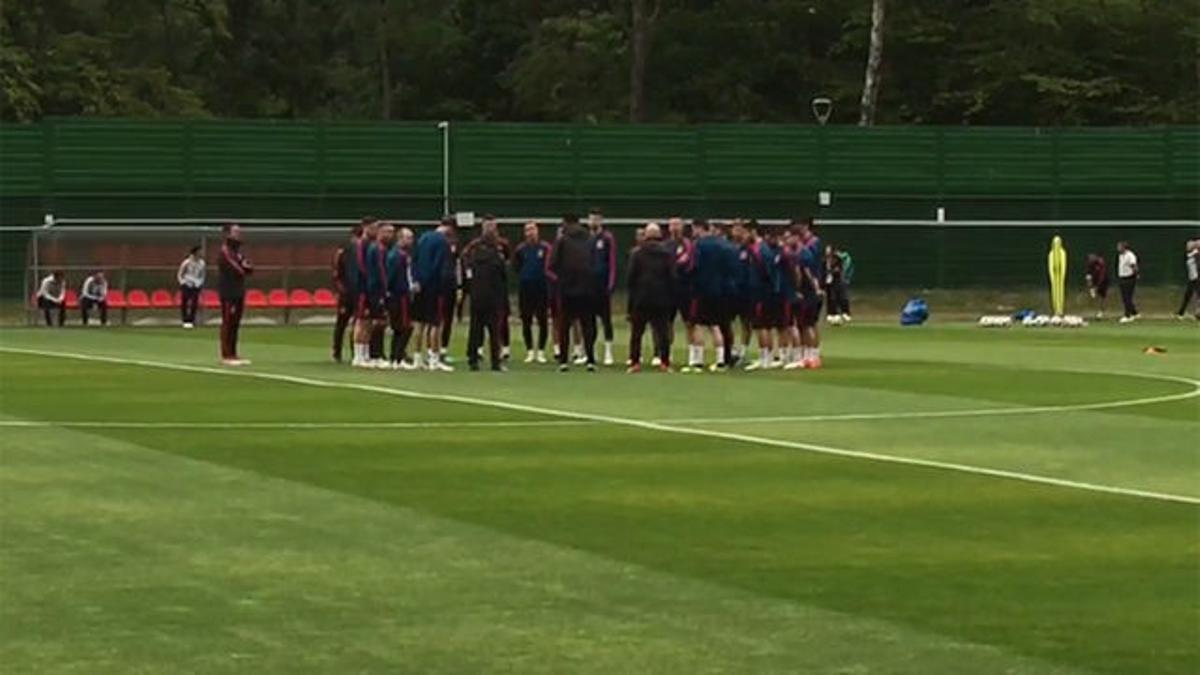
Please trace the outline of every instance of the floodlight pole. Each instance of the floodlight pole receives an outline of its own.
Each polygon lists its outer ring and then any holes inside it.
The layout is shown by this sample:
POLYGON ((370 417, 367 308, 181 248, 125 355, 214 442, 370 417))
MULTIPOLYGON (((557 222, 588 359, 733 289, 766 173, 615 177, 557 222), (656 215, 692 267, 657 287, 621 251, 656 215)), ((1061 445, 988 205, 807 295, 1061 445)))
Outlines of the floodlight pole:
POLYGON ((442 187, 443 217, 450 215, 450 121, 444 120, 437 125, 442 132, 442 152, 443 156, 442 169, 442 187))

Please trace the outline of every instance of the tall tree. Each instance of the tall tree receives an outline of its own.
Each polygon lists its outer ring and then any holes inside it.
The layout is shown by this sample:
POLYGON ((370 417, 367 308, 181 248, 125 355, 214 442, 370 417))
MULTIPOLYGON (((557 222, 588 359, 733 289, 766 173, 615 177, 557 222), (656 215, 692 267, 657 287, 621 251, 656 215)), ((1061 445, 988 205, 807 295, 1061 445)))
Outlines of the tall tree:
POLYGON ((885 6, 885 0, 873 0, 872 4, 869 48, 865 71, 860 110, 859 125, 868 126, 875 124, 877 102, 879 93, 884 42, 885 6))
POLYGON ((644 122, 646 118, 646 93, 645 78, 655 25, 658 19, 662 0, 631 0, 631 30, 630 37, 632 56, 630 66, 629 118, 631 122, 644 122))

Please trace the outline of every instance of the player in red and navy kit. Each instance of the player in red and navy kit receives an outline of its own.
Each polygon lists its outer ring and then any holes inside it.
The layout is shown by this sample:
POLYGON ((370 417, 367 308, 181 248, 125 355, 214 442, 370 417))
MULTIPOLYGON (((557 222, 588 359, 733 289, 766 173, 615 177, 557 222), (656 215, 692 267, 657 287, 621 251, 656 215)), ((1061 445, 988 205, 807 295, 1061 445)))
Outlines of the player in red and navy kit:
POLYGON ((615 289, 617 266, 617 245, 612 233, 605 228, 602 211, 598 208, 593 208, 589 213, 589 225, 592 237, 593 266, 600 292, 597 302, 597 314, 600 320, 604 338, 604 366, 613 365, 613 331, 611 298, 615 289))
POLYGON ((774 341, 775 334, 789 324, 788 315, 788 305, 783 295, 780 276, 781 260, 776 234, 768 229, 764 237, 756 237, 749 250, 753 267, 752 273, 756 278, 755 318, 754 327, 758 332, 760 352, 758 361, 747 365, 746 370, 754 370, 770 368, 775 365, 773 349, 777 345, 774 341))
POLYGON ((1086 270, 1085 279, 1090 296, 1095 302, 1097 319, 1102 319, 1106 303, 1107 294, 1110 282, 1106 262, 1103 256, 1095 253, 1087 255, 1085 264, 1086 270))
POLYGON ((220 332, 221 357, 223 365, 234 366, 250 365, 250 361, 239 357, 238 342, 240 325, 244 309, 245 285, 246 277, 253 273, 253 268, 242 251, 241 229, 237 224, 227 223, 222 228, 224 241, 221 247, 218 269, 218 290, 221 308, 222 320, 220 332))
POLYGON ((685 325, 685 344, 694 345, 694 326, 691 322, 691 279, 694 266, 694 245, 686 230, 683 219, 679 217, 672 217, 668 221, 669 246, 676 262, 676 277, 675 281, 676 305, 669 322, 671 344, 675 343, 674 316, 678 313, 685 325))
POLYGON ((539 227, 536 222, 530 221, 524 225, 524 240, 516 249, 512 257, 512 263, 518 276, 518 305, 522 326, 522 333, 526 350, 525 363, 547 363, 545 350, 548 336, 548 314, 549 292, 545 270, 546 262, 550 254, 550 244, 540 239, 539 227), (536 349, 533 340, 532 323, 536 320, 538 329, 536 349))
POLYGON ((371 366, 369 353, 372 321, 370 317, 367 287, 370 271, 367 255, 378 233, 379 221, 373 217, 366 217, 364 221, 362 235, 354 245, 354 256, 357 273, 355 308, 355 319, 353 333, 353 355, 351 364, 358 367, 371 366))
POLYGON ((447 314, 453 309, 446 304, 454 292, 454 266, 449 237, 454 228, 453 221, 444 221, 435 229, 424 233, 417 241, 413 254, 413 275, 416 286, 414 318, 418 325, 416 335, 418 339, 413 361, 422 368, 424 351, 428 348, 428 366, 430 370, 449 371, 454 369, 442 360, 442 348, 441 333, 447 314))
POLYGON ((349 242, 337 249, 334 254, 332 267, 333 273, 333 284, 338 296, 335 322, 332 341, 332 356, 334 361, 341 363, 342 359, 345 332, 355 316, 359 292, 359 279, 360 271, 358 266, 357 249, 367 218, 356 224, 352 228, 349 242))
POLYGON ((798 367, 813 369, 821 368, 819 320, 824 298, 821 282, 825 278, 824 255, 824 244, 817 235, 811 218, 807 218, 793 224, 793 230, 800 247, 798 263, 802 276, 800 280, 804 292, 798 323, 801 353, 798 367))
POLYGON ((750 228, 757 229, 757 224, 736 219, 731 227, 730 234, 731 242, 735 248, 736 259, 733 276, 735 292, 732 311, 740 326, 737 343, 732 351, 735 359, 741 362, 746 356, 753 333, 754 308, 757 285, 753 272, 753 265, 749 246, 754 237, 750 228))
POLYGON ((731 360, 733 338, 728 307, 731 294, 729 284, 734 272, 729 245, 707 220, 697 219, 694 223, 695 232, 694 259, 692 274, 692 297, 690 309, 691 322, 696 328, 694 332, 696 342, 689 346, 689 361, 683 372, 703 369, 704 342, 703 328, 709 329, 717 357, 713 370, 723 370, 731 360))
POLYGON ((410 295, 412 284, 411 270, 409 253, 413 242, 413 231, 407 228, 401 228, 397 234, 395 244, 385 249, 384 259, 386 274, 386 305, 388 321, 392 334, 389 355, 391 368, 403 370, 413 370, 416 366, 408 360, 407 348, 413 329, 412 324, 410 295))

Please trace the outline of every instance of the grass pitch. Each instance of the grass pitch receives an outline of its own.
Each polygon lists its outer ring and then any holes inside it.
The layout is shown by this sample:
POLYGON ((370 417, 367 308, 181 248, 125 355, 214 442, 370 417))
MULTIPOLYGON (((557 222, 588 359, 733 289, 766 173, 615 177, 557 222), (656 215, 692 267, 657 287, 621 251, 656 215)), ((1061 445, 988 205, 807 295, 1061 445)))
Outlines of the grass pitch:
POLYGON ((518 363, 510 374, 361 372, 327 363, 327 330, 246 328, 244 350, 254 367, 232 375, 216 366, 214 333, 171 329, 0 330, 0 661, 7 672, 413 672, 1194 673, 1200 670, 1200 551, 1200 342, 1194 325, 1145 324, 1067 332, 931 326, 913 330, 863 325, 827 332, 826 368, 818 372, 697 375, 559 373, 518 363), (1164 356, 1142 355, 1149 344, 1167 348, 1164 356))

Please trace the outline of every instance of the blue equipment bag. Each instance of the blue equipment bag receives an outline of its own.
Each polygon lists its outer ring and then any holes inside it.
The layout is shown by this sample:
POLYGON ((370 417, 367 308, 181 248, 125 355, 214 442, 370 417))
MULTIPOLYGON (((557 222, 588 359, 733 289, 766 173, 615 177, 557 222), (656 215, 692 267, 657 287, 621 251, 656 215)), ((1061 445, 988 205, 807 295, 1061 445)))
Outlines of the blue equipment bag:
POLYGON ((925 301, 921 298, 917 297, 909 300, 904 306, 901 312, 900 319, 900 324, 903 326, 921 325, 928 319, 929 315, 928 307, 925 301))

